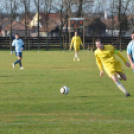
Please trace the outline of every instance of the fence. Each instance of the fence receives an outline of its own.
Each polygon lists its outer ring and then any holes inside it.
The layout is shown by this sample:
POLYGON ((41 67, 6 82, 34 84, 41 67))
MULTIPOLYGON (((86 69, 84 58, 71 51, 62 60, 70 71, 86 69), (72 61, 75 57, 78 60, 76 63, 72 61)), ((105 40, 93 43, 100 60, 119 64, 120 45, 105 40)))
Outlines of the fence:
MULTIPOLYGON (((39 45, 38 43, 38 39, 37 37, 31 38, 32 37, 25 39, 24 37, 20 38, 23 39, 23 40, 25 44, 25 50, 29 50, 36 49, 36 50, 43 49, 49 50, 54 49, 64 50, 69 49, 69 44, 70 46, 69 40, 68 38, 62 37, 63 38, 55 37, 47 37, 49 38, 44 37, 40 37, 39 40, 39 45)), ((131 39, 132 38, 121 38, 120 42, 119 39, 116 37, 101 37, 101 38, 103 42, 103 44, 111 44, 118 49, 126 49, 126 48, 128 44, 131 39)), ((7 37, 0 37, 0 49, 9 50, 10 50, 11 45, 10 40, 10 38, 9 37, 5 38, 7 37)), ((84 49, 94 49, 95 47, 95 39, 97 38, 89 37, 85 37, 84 45, 84 49)))

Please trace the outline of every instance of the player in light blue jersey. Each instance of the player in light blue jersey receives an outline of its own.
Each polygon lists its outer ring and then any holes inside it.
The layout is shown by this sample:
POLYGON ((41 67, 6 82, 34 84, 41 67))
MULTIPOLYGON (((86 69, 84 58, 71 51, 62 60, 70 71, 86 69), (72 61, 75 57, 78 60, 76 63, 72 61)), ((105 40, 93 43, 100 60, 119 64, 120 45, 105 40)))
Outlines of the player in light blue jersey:
POLYGON ((22 57, 22 53, 24 45, 24 44, 23 40, 19 38, 19 34, 17 32, 15 35, 15 38, 12 43, 12 49, 11 54, 13 54, 13 50, 15 47, 15 53, 18 58, 18 60, 12 64, 14 69, 15 67, 15 66, 18 62, 20 66, 20 69, 24 69, 22 66, 21 61, 22 57))
POLYGON ((127 48, 127 56, 133 70, 133 74, 134 72, 134 33, 133 31, 131 35, 132 39, 128 45, 127 48))

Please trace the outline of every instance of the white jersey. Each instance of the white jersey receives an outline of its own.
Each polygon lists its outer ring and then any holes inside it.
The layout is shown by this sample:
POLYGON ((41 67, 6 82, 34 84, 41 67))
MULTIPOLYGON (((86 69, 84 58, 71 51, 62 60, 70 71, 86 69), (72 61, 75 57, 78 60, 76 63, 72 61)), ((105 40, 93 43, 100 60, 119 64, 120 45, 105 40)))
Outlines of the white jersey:
POLYGON ((15 52, 22 52, 23 47, 24 43, 22 39, 14 39, 12 45, 13 46, 15 47, 15 52))

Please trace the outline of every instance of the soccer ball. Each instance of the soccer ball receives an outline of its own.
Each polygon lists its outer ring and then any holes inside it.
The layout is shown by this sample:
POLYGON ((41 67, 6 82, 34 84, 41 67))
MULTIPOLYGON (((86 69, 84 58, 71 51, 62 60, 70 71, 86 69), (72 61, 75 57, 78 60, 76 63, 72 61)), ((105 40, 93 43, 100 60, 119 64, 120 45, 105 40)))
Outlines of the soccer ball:
POLYGON ((66 95, 69 93, 69 88, 67 86, 63 86, 60 90, 60 93, 66 95))

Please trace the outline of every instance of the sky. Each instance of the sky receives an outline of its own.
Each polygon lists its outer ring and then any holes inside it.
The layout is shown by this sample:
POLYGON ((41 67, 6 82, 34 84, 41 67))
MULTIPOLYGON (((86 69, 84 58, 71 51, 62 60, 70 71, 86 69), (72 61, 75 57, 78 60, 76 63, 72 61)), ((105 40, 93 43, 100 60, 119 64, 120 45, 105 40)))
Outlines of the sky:
MULTIPOLYGON (((4 12, 8 12, 6 11, 10 12, 10 7, 11 3, 10 5, 11 0, 1 0, 0 3, 0 12, 3 11, 4 12)), ((19 3, 22 3, 19 1, 23 1, 21 0, 15 0, 17 3, 18 7, 17 11, 21 13, 22 12, 24 12, 24 5, 19 3)), ((31 10, 31 12, 36 12, 37 10, 37 8, 34 3, 34 0, 30 0, 30 4, 29 7, 31 10)), ((97 5, 99 2, 102 6, 102 2, 104 6, 104 2, 103 1, 105 0, 95 0, 95 4, 93 5, 97 5)), ((76 8, 77 10, 76 6, 72 6, 72 10, 75 11, 76 8)), ((56 2, 61 0, 53 0, 53 3, 58 3, 56 2)), ((42 2, 40 5, 42 5, 39 7, 43 7, 43 6, 42 2)), ((103 8, 106 7, 105 5, 103 8)), ((87 10, 90 8, 85 9, 87 10)), ((27 1, 28 3, 28 0, 27 1)), ((106 2, 105 3, 106 5, 106 2)), ((55 4, 54 5, 55 7, 55 4)))
MULTIPOLYGON (((85 6, 83 6, 83 8, 84 12, 88 13, 89 12, 105 12, 103 11, 107 10, 109 15, 110 11, 109 9, 112 4, 111 5, 112 0, 93 0, 95 1, 93 5, 95 6, 91 7, 93 6, 87 6, 87 9, 85 4, 85 6)), ((0 2, 0 12, 3 12, 1 11, 8 13, 6 12, 10 13, 10 4, 11 0, 2 0, 0 2)), ((24 5, 19 1, 23 1, 21 0, 15 0, 17 2, 17 7, 18 5, 17 12, 19 13, 23 13, 24 11, 24 5)), ((30 6, 28 6, 30 9, 30 11, 35 13, 37 12, 37 8, 34 3, 34 0, 30 0, 30 5, 29 3, 28 5, 30 6)), ((55 6, 55 9, 58 7, 57 2, 61 1, 59 0, 52 0, 53 2, 53 6, 55 6)), ((72 6, 72 10, 74 13, 77 9, 76 6, 72 6)), ((43 5, 45 4, 41 3, 40 5, 40 9, 43 9, 44 6, 43 5)), ((129 6, 130 12, 132 12, 133 9, 133 13, 134 11, 134 6, 133 8, 131 11, 131 9, 129 6)), ((130 0, 133 2, 133 4, 130 5, 134 5, 134 4, 134 0, 130 0)), ((52 10, 52 12, 55 12, 55 10, 52 10)), ((25 0, 28 2, 29 0, 25 0)), ((47 2, 50 0, 46 0, 47 2)), ((12 0, 13 2, 14 0, 12 0)), ((119 0, 115 0, 117 1, 119 0)), ((126 0, 122 0, 124 1, 126 0)), ((117 5, 117 2, 116 3, 117 5)))

